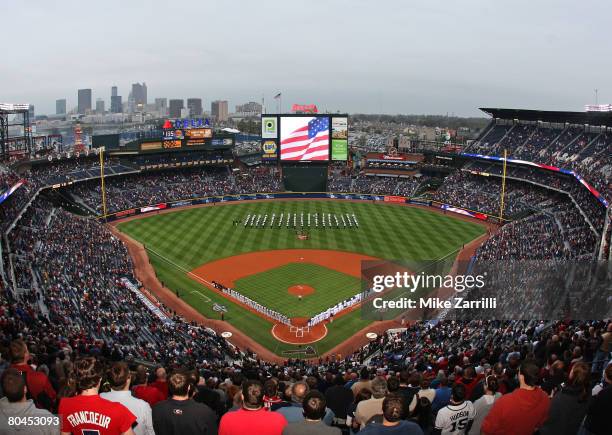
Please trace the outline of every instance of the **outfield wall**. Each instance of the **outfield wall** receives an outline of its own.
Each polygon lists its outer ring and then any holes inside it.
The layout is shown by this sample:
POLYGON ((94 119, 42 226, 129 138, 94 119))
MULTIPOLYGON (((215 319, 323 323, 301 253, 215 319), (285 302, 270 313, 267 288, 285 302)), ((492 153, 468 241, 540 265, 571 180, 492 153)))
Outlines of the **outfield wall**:
POLYGON ((312 192, 325 191, 327 188, 327 181, 328 171, 327 164, 318 166, 310 165, 306 166, 300 165, 291 166, 283 165, 282 170, 283 185, 285 186, 285 189, 296 192, 312 192))
POLYGON ((381 195, 350 193, 310 192, 284 192, 282 193, 262 193, 216 196, 206 197, 153 204, 146 206, 128 209, 102 216, 98 216, 99 220, 113 221, 136 215, 141 215, 168 209, 177 209, 196 205, 256 200, 293 199, 329 199, 359 201, 369 201, 402 204, 409 204, 434 208, 493 223, 500 223, 499 217, 435 201, 409 198, 402 196, 381 195))

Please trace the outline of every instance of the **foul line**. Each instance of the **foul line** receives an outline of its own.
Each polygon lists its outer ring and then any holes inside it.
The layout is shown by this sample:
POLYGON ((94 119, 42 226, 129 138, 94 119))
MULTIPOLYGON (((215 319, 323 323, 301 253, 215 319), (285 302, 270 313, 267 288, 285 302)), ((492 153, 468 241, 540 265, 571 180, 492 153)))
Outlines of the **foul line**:
POLYGON ((213 301, 205 295, 200 292, 201 291, 196 290, 192 290, 188 293, 193 294, 194 294, 205 300, 206 303, 209 303, 213 301))
MULTIPOLYGON (((212 286, 212 283, 211 283, 190 271, 172 261, 166 257, 161 254, 150 248, 144 248, 160 258, 176 268, 194 279, 199 282, 207 285, 212 286)), ((197 292, 202 298, 205 298, 206 302, 209 303, 213 301, 201 292, 200 291, 192 290, 191 293, 197 292)))

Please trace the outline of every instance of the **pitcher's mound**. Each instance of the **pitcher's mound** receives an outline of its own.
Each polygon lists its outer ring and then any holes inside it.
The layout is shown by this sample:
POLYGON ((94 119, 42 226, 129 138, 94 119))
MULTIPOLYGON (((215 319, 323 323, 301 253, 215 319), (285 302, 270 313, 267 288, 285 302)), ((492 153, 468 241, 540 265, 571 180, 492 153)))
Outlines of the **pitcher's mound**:
POLYGON ((306 296, 311 294, 315 292, 315 289, 310 286, 306 285, 295 285, 288 288, 288 293, 295 296, 306 296))

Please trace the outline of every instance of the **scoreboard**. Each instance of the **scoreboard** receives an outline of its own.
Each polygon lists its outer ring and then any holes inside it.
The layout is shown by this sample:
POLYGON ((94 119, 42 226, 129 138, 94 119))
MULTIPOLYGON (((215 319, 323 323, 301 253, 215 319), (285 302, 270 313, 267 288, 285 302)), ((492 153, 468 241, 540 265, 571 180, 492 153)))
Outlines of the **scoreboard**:
POLYGON ((151 139, 143 139, 138 142, 138 150, 141 152, 153 152, 168 151, 187 150, 191 151, 196 150, 211 150, 232 148, 235 144, 235 135, 227 132, 215 132, 209 126, 190 128, 176 128, 176 124, 168 123, 168 128, 163 128, 161 138, 151 139))

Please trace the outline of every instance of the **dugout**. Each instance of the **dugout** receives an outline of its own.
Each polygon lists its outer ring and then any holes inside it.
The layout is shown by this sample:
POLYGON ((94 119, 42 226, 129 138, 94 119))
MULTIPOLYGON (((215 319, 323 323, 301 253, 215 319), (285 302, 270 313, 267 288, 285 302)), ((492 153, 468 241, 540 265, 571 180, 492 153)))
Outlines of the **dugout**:
POLYGON ((283 164, 282 169, 282 176, 284 187, 286 191, 306 192, 325 192, 327 189, 327 184, 328 168, 327 163, 315 163, 311 162, 292 165, 290 164, 283 164))

